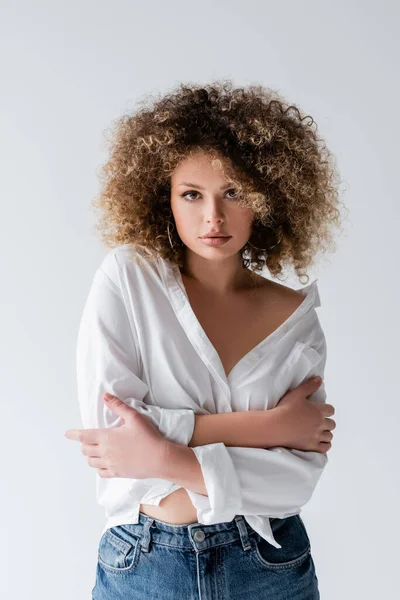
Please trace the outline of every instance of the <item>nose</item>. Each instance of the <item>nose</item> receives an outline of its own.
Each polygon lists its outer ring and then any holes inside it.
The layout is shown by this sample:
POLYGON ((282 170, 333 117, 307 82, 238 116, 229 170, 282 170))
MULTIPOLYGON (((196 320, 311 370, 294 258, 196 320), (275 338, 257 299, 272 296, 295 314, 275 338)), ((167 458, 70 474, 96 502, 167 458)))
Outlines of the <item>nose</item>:
POLYGON ((210 199, 205 205, 205 213, 206 219, 208 223, 221 223, 224 219, 224 213, 222 204, 216 199, 210 199))

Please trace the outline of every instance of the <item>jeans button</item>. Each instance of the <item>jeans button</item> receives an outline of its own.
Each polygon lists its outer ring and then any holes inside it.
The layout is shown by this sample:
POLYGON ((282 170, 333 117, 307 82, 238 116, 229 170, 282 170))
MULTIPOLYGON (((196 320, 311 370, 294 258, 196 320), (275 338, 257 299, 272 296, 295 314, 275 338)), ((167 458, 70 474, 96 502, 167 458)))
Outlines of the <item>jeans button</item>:
POLYGON ((195 541, 200 542, 204 541, 205 537, 205 535, 203 531, 201 530, 196 530, 194 534, 194 537, 195 541))

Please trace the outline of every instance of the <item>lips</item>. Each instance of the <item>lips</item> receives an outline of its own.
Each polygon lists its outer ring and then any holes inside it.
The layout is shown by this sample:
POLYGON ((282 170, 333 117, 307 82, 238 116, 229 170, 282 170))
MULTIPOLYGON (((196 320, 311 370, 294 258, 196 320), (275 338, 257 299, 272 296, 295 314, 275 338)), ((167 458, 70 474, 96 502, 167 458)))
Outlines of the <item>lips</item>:
POLYGON ((202 239, 217 238, 223 238, 232 237, 228 235, 224 235, 220 234, 222 235, 209 235, 201 236, 202 239))

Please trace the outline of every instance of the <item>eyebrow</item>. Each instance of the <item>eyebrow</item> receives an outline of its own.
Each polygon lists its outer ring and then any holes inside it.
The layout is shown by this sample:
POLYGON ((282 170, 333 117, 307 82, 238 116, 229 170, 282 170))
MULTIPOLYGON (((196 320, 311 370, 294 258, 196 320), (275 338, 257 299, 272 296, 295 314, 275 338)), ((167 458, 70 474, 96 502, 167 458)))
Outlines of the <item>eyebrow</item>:
MULTIPOLYGON (((205 189, 204 187, 194 183, 183 182, 179 184, 178 185, 178 186, 182 186, 193 187, 204 190, 205 189)), ((229 185, 224 185, 220 187, 220 190, 228 189, 233 184, 227 184, 229 185)))

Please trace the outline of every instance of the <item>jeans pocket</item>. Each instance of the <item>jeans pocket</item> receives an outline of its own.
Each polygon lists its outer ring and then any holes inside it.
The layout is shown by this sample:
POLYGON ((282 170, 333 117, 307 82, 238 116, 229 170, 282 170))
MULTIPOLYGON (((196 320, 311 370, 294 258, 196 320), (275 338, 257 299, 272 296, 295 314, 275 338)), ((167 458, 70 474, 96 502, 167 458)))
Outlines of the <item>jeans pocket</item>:
POLYGON ((278 548, 272 545, 258 534, 253 537, 252 546, 252 556, 257 563, 264 568, 271 570, 281 570, 294 568, 307 559, 311 551, 310 541, 303 523, 298 514, 284 519, 275 519, 273 523, 273 530, 274 536, 277 541, 282 547, 278 548))
POLYGON ((117 526, 106 530, 102 536, 99 543, 97 557, 99 565, 106 570, 115 573, 125 573, 136 566, 140 550, 140 538, 129 533, 121 526, 117 526))

